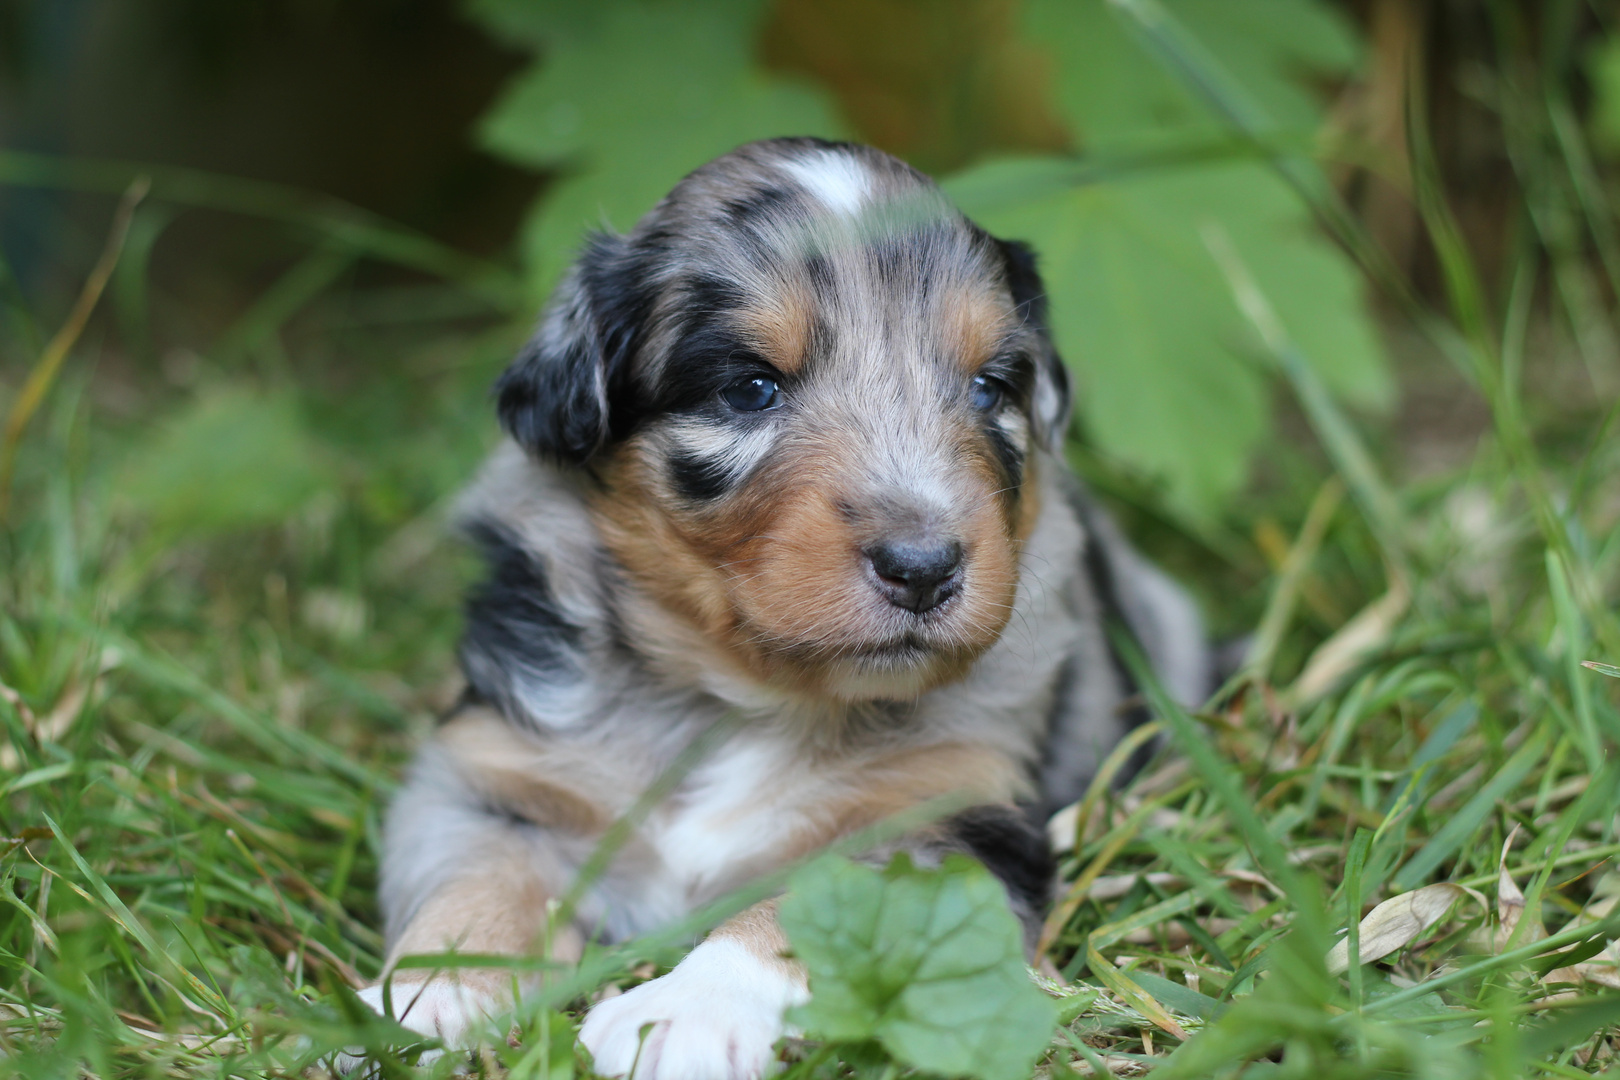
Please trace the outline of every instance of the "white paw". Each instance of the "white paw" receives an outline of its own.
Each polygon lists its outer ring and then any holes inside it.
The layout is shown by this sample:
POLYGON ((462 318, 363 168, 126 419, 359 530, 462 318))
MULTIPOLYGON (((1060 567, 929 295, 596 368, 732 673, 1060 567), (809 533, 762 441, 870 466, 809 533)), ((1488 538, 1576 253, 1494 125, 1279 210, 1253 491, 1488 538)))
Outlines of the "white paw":
MULTIPOLYGON (((447 979, 435 979, 423 984, 392 984, 390 995, 394 1018, 404 1027, 419 1034, 440 1039, 448 1048, 471 1048, 490 1019, 501 1011, 505 1003, 494 994, 447 979)), ((356 996, 380 1014, 386 1015, 383 986, 379 984, 356 991, 356 996)), ((338 1054, 335 1063, 339 1072, 350 1075, 361 1069, 366 1059, 352 1049, 338 1054)), ((428 1050, 419 1055, 418 1065, 426 1065, 442 1056, 442 1050, 428 1050)))
POLYGON ((783 1010, 808 1000, 808 990, 779 964, 762 961, 737 942, 721 939, 702 942, 670 973, 596 1005, 587 1016, 579 1035, 593 1055, 597 1072, 605 1076, 629 1077, 634 1067, 634 1080, 758 1080, 777 1068, 774 1044, 785 1032, 783 1010), (640 1029, 652 1024, 643 1043, 640 1029))

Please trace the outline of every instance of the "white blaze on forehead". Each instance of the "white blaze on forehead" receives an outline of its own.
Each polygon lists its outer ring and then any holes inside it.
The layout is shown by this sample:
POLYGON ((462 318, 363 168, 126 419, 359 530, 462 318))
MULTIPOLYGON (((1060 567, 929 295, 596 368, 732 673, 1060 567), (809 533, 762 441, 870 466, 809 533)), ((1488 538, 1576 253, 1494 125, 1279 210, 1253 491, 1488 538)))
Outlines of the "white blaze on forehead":
POLYGON ((853 216, 870 194, 870 178, 861 164, 848 154, 829 150, 824 150, 803 158, 783 163, 783 168, 802 184, 805 189, 831 210, 853 216))

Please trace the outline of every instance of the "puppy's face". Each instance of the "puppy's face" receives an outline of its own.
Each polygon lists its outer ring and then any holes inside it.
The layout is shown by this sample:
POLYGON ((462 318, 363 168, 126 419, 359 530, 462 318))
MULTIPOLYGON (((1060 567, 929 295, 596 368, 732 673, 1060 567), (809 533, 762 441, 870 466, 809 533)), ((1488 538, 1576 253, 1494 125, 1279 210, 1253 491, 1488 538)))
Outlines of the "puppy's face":
POLYGON ((538 336, 500 383, 502 420, 529 449, 592 470, 602 483, 593 505, 609 547, 642 587, 770 683, 848 700, 913 696, 958 674, 997 639, 1013 608, 1021 547, 1035 513, 1029 482, 1035 447, 1060 436, 1068 402, 1062 372, 1041 324, 1040 290, 1026 252, 988 237, 953 210, 927 180, 886 155, 863 148, 784 140, 747 146, 691 175, 626 238, 598 238, 559 289, 538 336))

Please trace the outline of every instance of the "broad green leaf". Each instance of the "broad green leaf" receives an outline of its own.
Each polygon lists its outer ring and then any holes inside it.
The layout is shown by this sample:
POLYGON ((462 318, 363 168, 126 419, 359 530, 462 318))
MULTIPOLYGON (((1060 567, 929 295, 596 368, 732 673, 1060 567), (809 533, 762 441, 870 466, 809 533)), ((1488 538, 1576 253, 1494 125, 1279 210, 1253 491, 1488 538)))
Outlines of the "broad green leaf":
MULTIPOLYGON (((1195 516, 1209 515, 1246 477, 1250 461, 1269 435, 1269 386, 1226 279, 1208 250, 1212 228, 1228 238, 1291 337, 1332 390, 1360 406, 1382 406, 1392 390, 1381 349, 1364 307, 1360 277, 1348 259, 1316 232, 1308 207, 1264 162, 1234 143, 1228 124, 1184 82, 1167 71, 1105 0, 1028 0, 1026 31, 1051 56, 1055 102, 1088 155, 1089 170, 1055 159, 987 164, 951 182, 964 209, 996 233, 1034 242, 1042 258, 1059 346, 1079 379, 1078 415, 1097 446, 1163 481, 1169 501, 1195 516), (1130 164, 1130 151, 1152 150, 1156 161, 1130 164)), ((1162 0, 1163 6, 1281 139, 1298 143, 1322 124, 1320 97, 1308 79, 1346 75, 1357 60, 1357 40, 1342 16, 1320 0, 1162 0)))
POLYGON ((285 394, 260 395, 242 388, 206 395, 157 430, 145 444, 137 447, 123 468, 117 495, 150 520, 160 532, 210 534, 279 523, 335 480, 317 444, 302 423, 295 399, 285 394))
POLYGON ((1389 385, 1379 345, 1362 305, 1360 279, 1348 261, 1314 230, 1297 196, 1261 163, 1242 160, 1200 163, 1084 184, 1061 184, 1062 169, 1073 174, 1073 164, 1036 159, 995 163, 969 173, 946 185, 965 211, 998 235, 1032 241, 1041 256, 1058 346, 1078 378, 1077 411, 1091 438, 1105 450, 1166 481, 1168 498, 1195 514, 1208 514, 1246 478, 1249 459, 1268 435, 1268 373, 1252 357, 1252 335, 1206 242, 1206 229, 1220 228, 1240 254, 1288 331, 1331 388, 1354 401, 1371 406, 1387 400, 1389 385), (1024 197, 1002 198, 1007 188, 1024 197))
POLYGON ((574 256, 587 229, 627 229, 689 171, 744 142, 772 136, 838 134, 832 110, 820 92, 764 74, 754 63, 753 45, 763 4, 760 0, 712 0, 699 4, 660 3, 655 0, 618 0, 592 5, 583 13, 561 4, 520 4, 505 0, 483 3, 475 11, 510 38, 545 45, 541 60, 517 79, 482 124, 484 145, 511 160, 565 173, 540 197, 525 228, 524 246, 532 286, 543 295, 574 256))
MULTIPOLYGON (((1053 57, 1054 89, 1059 108, 1075 127, 1083 147, 1091 151, 1223 133, 1225 126, 1184 84, 1153 62, 1106 0, 1028 0, 1026 24, 1031 40, 1044 46, 1053 57)), ((1320 0, 1162 0, 1164 7, 1225 70, 1278 131, 1314 132, 1321 120, 1319 95, 1306 79, 1347 75, 1358 59, 1358 42, 1344 15, 1320 0)))
POLYGON ((1017 1080, 1028 1075, 1036 1056, 1047 1044, 1056 1021, 1057 1005, 1038 990, 1027 974, 1020 928, 1009 910, 1004 890, 981 865, 959 857, 948 858, 940 871, 918 870, 901 855, 882 872, 838 859, 822 860, 795 875, 779 916, 796 954, 809 970, 812 1001, 797 1012, 796 1021, 813 1034, 839 1041, 879 1040, 897 1059, 920 1069, 948 1076, 972 1076, 988 1080, 1017 1080))

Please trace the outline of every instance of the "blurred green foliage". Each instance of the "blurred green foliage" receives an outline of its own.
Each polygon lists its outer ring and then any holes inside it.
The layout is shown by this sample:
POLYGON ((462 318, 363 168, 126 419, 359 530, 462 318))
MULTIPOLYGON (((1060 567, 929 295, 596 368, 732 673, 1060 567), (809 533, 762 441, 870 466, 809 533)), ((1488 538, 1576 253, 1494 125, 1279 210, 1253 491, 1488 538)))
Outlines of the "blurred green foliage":
POLYGON ((335 471, 301 418, 299 401, 289 393, 255 394, 236 388, 203 395, 132 450, 117 488, 118 495, 139 506, 160 537, 203 536, 274 525, 289 519, 318 493, 336 486, 335 471))
POLYGON ((755 63, 752 51, 764 7, 762 0, 710 0, 693 4, 615 0, 590 6, 529 0, 478 0, 473 10, 510 41, 540 51, 541 59, 515 83, 485 119, 481 131, 485 145, 513 160, 565 173, 536 206, 525 229, 523 248, 535 296, 544 296, 575 254, 588 228, 627 229, 687 172, 743 142, 785 133, 831 136, 841 133, 823 94, 767 76, 755 63))
MULTIPOLYGON (((1032 241, 1042 255, 1059 347, 1078 377, 1081 430, 1095 447, 1160 484, 1173 511, 1207 520, 1248 477, 1251 457, 1270 433, 1267 375, 1207 242, 1210 227, 1228 235, 1306 356, 1333 389, 1358 406, 1386 406, 1392 386, 1354 265, 1315 229, 1309 208, 1265 163, 1267 152, 1300 154, 1324 120, 1317 83, 1349 73, 1359 46, 1344 18, 1320 0, 1169 0, 1164 11, 1184 24, 1268 120, 1274 149, 1234 142, 1218 112, 1161 65, 1106 0, 1030 0, 1012 30, 1045 78, 1042 96, 1000 106, 1059 118, 1079 152, 986 161, 948 179, 947 187, 967 212, 996 234, 1032 241)), ((777 134, 873 134, 833 118, 832 97, 855 119, 870 118, 869 97, 895 92, 831 64, 823 92, 770 74, 755 53, 765 6, 760 0, 610 0, 587 6, 540 0, 475 0, 472 11, 504 39, 537 52, 537 61, 506 93, 481 126, 485 145, 512 160, 562 174, 532 210, 523 246, 533 293, 542 297, 575 254, 587 229, 626 229, 687 171, 740 142, 777 134)), ((918 27, 869 45, 915 67, 919 50, 963 47, 926 30, 939 13, 921 5, 882 0, 866 9, 918 27)), ((1002 68, 1007 42, 989 33, 977 58, 939 56, 965 70, 963 96, 992 97, 997 82, 971 73, 1002 68)), ((1008 151, 981 122, 984 146, 959 151, 983 159, 1008 151)), ((777 37, 810 32, 803 20, 774 26, 777 37)), ((957 109, 979 115, 991 104, 969 101, 957 109)), ((1007 5, 979 3, 977 14, 1007 5)))

